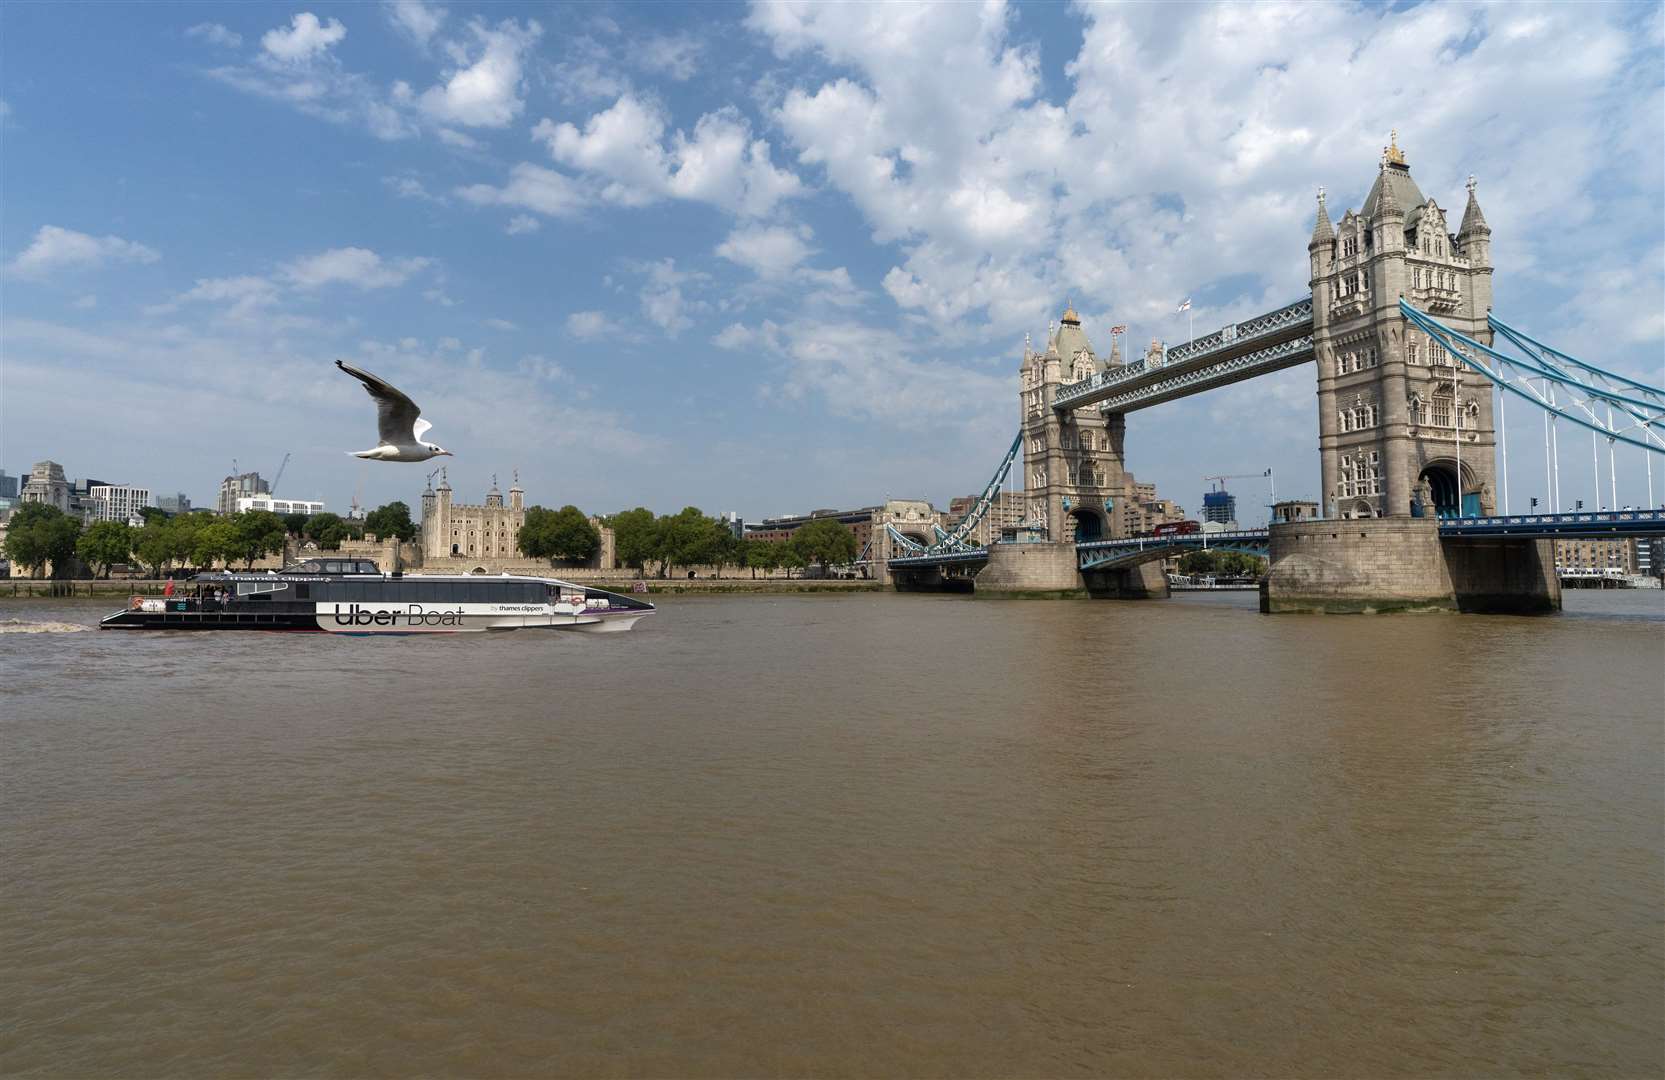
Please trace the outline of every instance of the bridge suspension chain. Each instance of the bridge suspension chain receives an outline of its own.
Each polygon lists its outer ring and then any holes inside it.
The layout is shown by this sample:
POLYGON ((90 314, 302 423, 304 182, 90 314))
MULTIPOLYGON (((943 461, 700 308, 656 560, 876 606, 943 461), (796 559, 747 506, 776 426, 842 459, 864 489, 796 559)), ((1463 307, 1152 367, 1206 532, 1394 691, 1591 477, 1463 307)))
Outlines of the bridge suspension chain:
POLYGON ((939 554, 969 550, 976 546, 966 542, 995 502, 1021 449, 1023 434, 1020 430, 973 506, 962 521, 951 531, 945 531, 933 524, 935 539, 930 545, 921 544, 904 535, 890 522, 885 525, 892 542, 913 555, 939 554))
POLYGON ((1466 366, 1485 376, 1490 382, 1526 400, 1556 418, 1565 419, 1607 438, 1657 453, 1665 453, 1665 435, 1661 435, 1661 422, 1665 420, 1665 390, 1596 368, 1537 343, 1495 319, 1487 319, 1492 327, 1527 353, 1526 359, 1505 354, 1457 331, 1401 300, 1401 312, 1466 366), (1594 385, 1567 372, 1563 363, 1608 383, 1620 383, 1620 389, 1594 385), (1616 409, 1630 421, 1622 424, 1611 414, 1616 409))

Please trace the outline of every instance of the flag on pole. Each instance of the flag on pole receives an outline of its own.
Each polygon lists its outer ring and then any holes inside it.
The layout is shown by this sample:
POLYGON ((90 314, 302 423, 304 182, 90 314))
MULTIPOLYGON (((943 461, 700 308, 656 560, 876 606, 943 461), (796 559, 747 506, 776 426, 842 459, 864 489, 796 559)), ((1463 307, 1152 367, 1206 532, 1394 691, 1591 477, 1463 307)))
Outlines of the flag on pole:
POLYGON ((1178 306, 1176 313, 1181 313, 1187 311, 1191 308, 1191 298, 1186 298, 1178 306))
POLYGON ((1118 335, 1125 334, 1129 327, 1125 324, 1119 324, 1111 327, 1109 331, 1112 335, 1118 335))

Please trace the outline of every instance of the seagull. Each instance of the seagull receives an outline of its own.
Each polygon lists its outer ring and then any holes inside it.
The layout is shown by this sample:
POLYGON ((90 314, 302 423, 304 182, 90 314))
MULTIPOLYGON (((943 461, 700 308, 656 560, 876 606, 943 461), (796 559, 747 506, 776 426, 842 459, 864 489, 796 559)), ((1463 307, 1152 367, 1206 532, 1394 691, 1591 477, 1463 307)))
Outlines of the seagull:
POLYGON ((377 402, 380 445, 370 450, 350 453, 355 457, 383 461, 414 462, 426 460, 436 456, 455 456, 450 452, 435 444, 422 441, 423 434, 433 426, 427 421, 419 418, 421 410, 408 396, 378 376, 349 365, 338 359, 334 363, 344 372, 362 382, 369 394, 377 402))

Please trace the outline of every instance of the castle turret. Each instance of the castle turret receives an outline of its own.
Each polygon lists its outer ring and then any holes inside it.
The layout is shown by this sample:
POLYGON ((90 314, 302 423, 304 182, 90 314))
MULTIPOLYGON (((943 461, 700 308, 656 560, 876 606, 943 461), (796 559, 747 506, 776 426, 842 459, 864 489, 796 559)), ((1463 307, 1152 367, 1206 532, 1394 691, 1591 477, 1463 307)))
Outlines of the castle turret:
POLYGON ((1489 240, 1491 233, 1477 200, 1475 176, 1469 175, 1467 183, 1467 201, 1458 234, 1461 255, 1476 267, 1491 267, 1489 240))

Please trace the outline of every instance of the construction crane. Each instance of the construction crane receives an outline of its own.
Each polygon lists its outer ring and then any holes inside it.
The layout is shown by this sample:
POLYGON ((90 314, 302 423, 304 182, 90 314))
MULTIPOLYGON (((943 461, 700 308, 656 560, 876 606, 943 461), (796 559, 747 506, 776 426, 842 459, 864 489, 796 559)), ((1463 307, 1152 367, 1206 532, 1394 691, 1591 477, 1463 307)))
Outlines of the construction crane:
POLYGON ((1230 474, 1202 477, 1205 482, 1217 483, 1216 490, 1225 490, 1225 481, 1237 479, 1262 479, 1271 477, 1271 469, 1258 474, 1230 474))
POLYGON ((1229 480, 1246 479, 1268 479, 1269 495, 1268 511, 1276 504, 1275 491, 1275 479, 1272 468, 1269 467, 1260 474, 1226 474, 1202 477, 1204 481, 1211 483, 1216 491, 1226 491, 1225 482, 1229 480))
POLYGON ((268 494, 275 495, 277 490, 278 484, 282 477, 292 453, 286 453, 268 488, 268 494))

